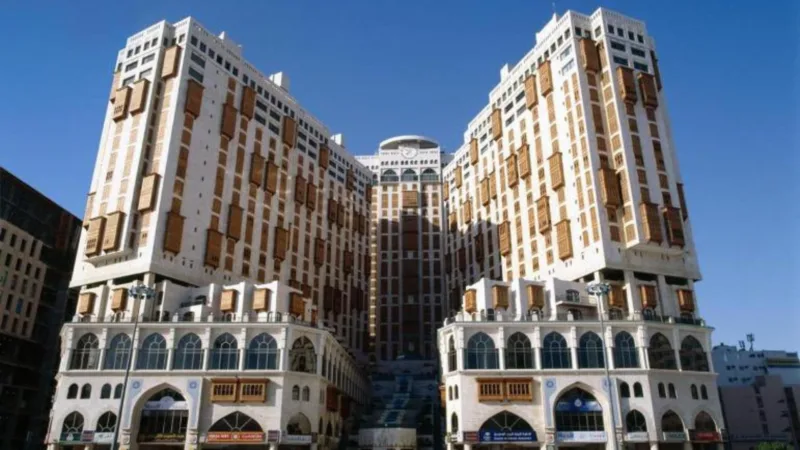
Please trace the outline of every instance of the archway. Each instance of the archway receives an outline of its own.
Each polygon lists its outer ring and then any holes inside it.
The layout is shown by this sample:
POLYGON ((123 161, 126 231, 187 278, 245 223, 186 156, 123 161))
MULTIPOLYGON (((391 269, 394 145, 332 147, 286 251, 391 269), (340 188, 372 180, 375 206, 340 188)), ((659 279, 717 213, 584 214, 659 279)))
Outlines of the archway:
POLYGON ((556 440, 561 448, 573 445, 599 449, 604 448, 607 437, 604 425, 603 408, 594 395, 579 387, 573 387, 560 395, 555 404, 555 416, 556 440))
POLYGON ((162 450, 166 448, 182 448, 186 439, 189 412, 187 402, 183 395, 173 388, 167 387, 150 395, 141 407, 139 423, 136 439, 140 444, 140 450, 162 450))
POLYGON ((313 344, 307 337, 303 336, 295 340, 289 352, 290 368, 291 371, 308 373, 316 373, 316 352, 313 344))
POLYGON ((237 444, 222 448, 241 448, 241 444, 260 444, 264 442, 265 434, 258 422, 242 412, 237 411, 223 417, 215 422, 209 427, 207 435, 207 443, 212 444, 217 444, 234 443, 237 444))
POLYGON ((694 423, 694 428, 690 432, 690 438, 694 449, 711 449, 716 448, 717 443, 721 442, 721 437, 718 431, 716 423, 712 417, 706 411, 701 411, 695 416, 694 423))
POLYGON ((685 427, 680 417, 673 410, 668 410, 661 416, 661 430, 662 432, 660 438, 659 449, 672 450, 682 450, 686 439, 685 427))
MULTIPOLYGON (((307 416, 302 413, 297 413, 291 416, 286 424, 285 428, 281 434, 281 449, 300 449, 305 448, 312 443, 312 432, 311 423, 307 416)), ((329 422, 328 427, 332 426, 329 422)))
POLYGON ((538 439, 537 434, 530 424, 520 417, 508 411, 502 411, 485 421, 481 426, 478 433, 479 442, 486 443, 523 442, 536 442, 538 439))
POLYGON ((645 417, 640 411, 633 409, 628 412, 625 416, 625 437, 626 449, 631 450, 649 450, 650 446, 649 441, 649 437, 645 417))

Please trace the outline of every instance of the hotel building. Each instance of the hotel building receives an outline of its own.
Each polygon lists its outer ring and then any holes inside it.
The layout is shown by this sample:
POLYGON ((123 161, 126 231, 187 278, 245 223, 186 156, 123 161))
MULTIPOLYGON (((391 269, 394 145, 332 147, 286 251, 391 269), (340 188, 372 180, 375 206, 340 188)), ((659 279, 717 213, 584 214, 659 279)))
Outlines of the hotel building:
POLYGON ((711 329, 705 324, 695 301, 694 284, 700 278, 684 191, 676 156, 654 42, 641 22, 601 8, 588 16, 571 11, 552 18, 536 36, 536 46, 513 67, 504 66, 486 107, 468 125, 462 146, 444 170, 444 211, 447 216, 446 267, 450 306, 457 311, 438 332, 449 445, 463 448, 519 445, 661 448, 715 446, 724 438, 723 422, 710 355, 711 329), (607 283, 608 295, 587 295, 588 282, 607 283))

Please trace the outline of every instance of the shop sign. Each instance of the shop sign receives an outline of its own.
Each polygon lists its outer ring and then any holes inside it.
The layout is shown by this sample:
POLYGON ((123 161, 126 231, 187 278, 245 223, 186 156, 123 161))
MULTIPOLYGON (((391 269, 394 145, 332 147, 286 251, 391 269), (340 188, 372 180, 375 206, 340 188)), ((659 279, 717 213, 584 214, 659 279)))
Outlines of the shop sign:
POLYGON ((479 433, 479 438, 481 442, 532 442, 537 441, 537 437, 535 431, 483 431, 479 433))
POLYGON ((606 442, 607 440, 606 432, 602 431, 583 431, 579 432, 556 432, 556 442, 584 442, 588 443, 601 442, 606 442))
POLYGON ((59 440, 60 442, 65 444, 76 443, 91 442, 94 434, 92 431, 86 431, 82 432, 69 432, 61 433, 59 440), (88 437, 88 440, 84 440, 84 437, 88 437))
POLYGON ((647 432, 628 432, 625 436, 625 441, 632 442, 646 442, 649 440, 649 436, 647 432))
POLYGON ((304 445, 312 443, 312 435, 299 435, 283 434, 280 439, 281 443, 293 445, 304 445))
POLYGON ((267 438, 268 442, 278 442, 280 438, 280 434, 281 434, 280 430, 268 430, 267 434, 267 438))
POLYGON ((721 441, 719 432, 713 431, 700 431, 690 430, 690 440, 696 442, 717 442, 721 441))
POLYGON ((112 444, 114 432, 94 432, 94 438, 93 442, 100 444, 112 444))
POLYGON ((559 401, 556 405, 556 412, 562 412, 581 413, 590 412, 601 412, 602 408, 598 401, 593 400, 575 399, 571 401, 559 401))
POLYGON ((148 442, 171 443, 180 443, 185 442, 185 434, 177 433, 164 433, 144 434, 140 433, 138 436, 138 442, 148 442))
POLYGON ((463 434, 463 442, 468 443, 475 443, 479 442, 479 436, 478 432, 474 431, 464 431, 463 434))
POLYGON ((662 435, 662 440, 665 441, 684 441, 686 440, 686 436, 684 432, 676 432, 672 431, 674 432, 663 432, 662 435))
POLYGON ((249 432, 233 431, 231 432, 208 432, 206 442, 211 443, 260 443, 264 441, 264 432, 249 432))
POLYGON ((186 401, 175 401, 172 397, 166 396, 157 401, 149 401, 145 403, 143 409, 150 410, 188 410, 188 405, 186 401))

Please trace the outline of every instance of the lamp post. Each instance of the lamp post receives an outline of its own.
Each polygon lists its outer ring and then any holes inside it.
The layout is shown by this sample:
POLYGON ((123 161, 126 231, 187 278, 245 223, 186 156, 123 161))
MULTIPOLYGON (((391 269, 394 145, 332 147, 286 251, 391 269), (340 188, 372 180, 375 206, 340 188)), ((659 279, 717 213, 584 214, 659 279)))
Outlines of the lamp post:
POLYGON ((615 400, 615 391, 612 386, 608 361, 606 361, 607 358, 605 336, 605 322, 604 318, 606 302, 610 288, 610 284, 603 282, 591 282, 587 287, 587 292, 591 295, 597 296, 598 301, 599 317, 603 346, 604 368, 606 381, 610 395, 609 397, 611 409, 612 435, 614 449, 618 449, 618 444, 616 434, 617 424, 615 400))
POLYGON ((144 300, 152 298, 156 292, 153 288, 143 285, 136 285, 129 288, 129 295, 135 300, 131 310, 134 315, 134 326, 132 335, 131 346, 126 365, 126 369, 123 382, 123 386, 117 416, 117 422, 115 426, 111 449, 116 450, 119 448, 119 433, 123 411, 123 406, 126 398, 126 394, 133 354, 135 348, 134 341, 138 329, 139 321, 138 307, 136 300, 144 300))

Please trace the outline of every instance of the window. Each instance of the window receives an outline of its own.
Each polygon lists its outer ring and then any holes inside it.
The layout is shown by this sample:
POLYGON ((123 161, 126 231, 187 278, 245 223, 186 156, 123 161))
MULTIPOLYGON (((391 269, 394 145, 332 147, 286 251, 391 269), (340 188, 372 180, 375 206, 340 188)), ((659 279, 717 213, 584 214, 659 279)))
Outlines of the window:
POLYGON ((481 332, 480 332, 469 338, 467 349, 465 351, 466 369, 496 369, 499 367, 498 352, 491 337, 481 332))
POLYGON ((202 42, 201 42, 199 46, 200 51, 205 53, 206 49, 206 44, 202 42))
POLYGON ((615 346, 613 350, 614 358, 614 363, 616 368, 639 368, 638 358, 638 354, 633 337, 629 333, 622 331, 615 336, 615 346))
POLYGON ((199 72, 192 67, 190 66, 188 71, 189 75, 202 84, 204 78, 203 74, 199 72))
POLYGON ((116 334, 111 340, 106 352, 104 363, 104 370, 123 370, 127 368, 131 352, 131 338, 126 334, 116 334))
POLYGON ((669 398, 677 398, 676 391, 675 387, 673 383, 669 383, 668 386, 669 398))
POLYGON ((191 52, 191 60, 200 67, 203 68, 205 67, 205 58, 204 58, 196 53, 195 52, 191 52))
POLYGON ((151 54, 144 57, 143 58, 141 62, 141 64, 146 64, 154 60, 155 56, 155 54, 151 54))
POLYGON ((73 350, 69 368, 72 370, 97 370, 99 361, 98 339, 94 334, 89 333, 82 336, 78 341, 76 346, 73 350))
POLYGON ((76 399, 78 395, 78 391, 79 389, 77 384, 71 384, 68 389, 67 394, 67 399, 76 399))
POLYGON ((700 389, 701 399, 707 400, 708 398, 708 394, 707 389, 705 385, 701 385, 700 389))
POLYGON ((601 35, 602 30, 600 26, 599 26, 595 28, 594 32, 594 36, 597 37, 601 35))
POLYGON ((599 403, 591 394, 579 388, 573 388, 560 397, 555 406, 555 413, 556 431, 560 432, 567 431, 604 431, 603 414, 602 409, 599 403))
POLYGON ((82 386, 81 391, 80 398, 83 399, 90 399, 91 395, 91 385, 87 383, 82 386))
POLYGON ((708 358, 699 341, 692 336, 688 336, 682 341, 680 350, 681 366, 683 370, 686 370, 708 372, 709 370, 708 358))
POLYGON ((166 369, 166 361, 167 357, 166 340, 161 334, 153 333, 146 337, 142 344, 137 357, 136 369, 143 370, 162 370, 166 369))
POLYGON ((97 426, 95 428, 95 432, 109 433, 113 433, 115 431, 117 419, 116 415, 112 412, 107 412, 100 416, 97 422, 97 426))
POLYGON ((298 385, 294 385, 292 389, 292 400, 297 401, 301 400, 300 399, 300 389, 298 385))
POLYGON ((624 58, 617 56, 613 56, 613 61, 617 64, 625 66, 628 66, 628 60, 625 58, 624 58))
POLYGON ((647 64, 645 64, 634 61, 633 64, 635 69, 644 72, 648 72, 649 70, 649 68, 647 64))
POLYGON ((638 382, 637 382, 633 384, 634 397, 639 398, 643 397, 643 390, 642 385, 638 382))
POLYGON ((190 41, 191 45, 196 46, 197 46, 198 42, 198 39, 194 36, 193 35, 190 39, 190 41))
POLYGON ((229 333, 224 333, 215 340, 212 351, 211 368, 215 370, 238 370, 238 341, 229 333))
POLYGON ((646 432, 647 430, 645 418, 642 413, 636 410, 631 410, 626 416, 626 426, 627 432, 646 432))
POLYGON ((560 334, 556 332, 552 332, 545 336, 541 350, 542 354, 542 368, 549 369, 557 369, 572 368, 571 354, 564 337, 560 334))
POLYGON ((308 386, 304 386, 302 390, 302 401, 310 401, 310 390, 308 386))
POLYGON ((631 46, 631 53, 635 56, 645 58, 646 56, 644 51, 636 47, 631 46))
POLYGON ((451 416, 451 428, 450 432, 453 433, 457 433, 459 429, 459 423, 457 414, 454 411, 451 416))
POLYGON ((100 398, 103 399, 107 399, 111 398, 111 385, 107 383, 102 386, 101 391, 100 398))
POLYGON ((657 386, 658 394, 660 398, 666 398, 666 391, 664 383, 659 382, 657 386))
POLYGON ((578 356, 579 368, 604 368, 604 344, 600 337, 595 333, 591 332, 587 332, 582 335, 579 342, 578 356))
POLYGON ((199 370, 203 368, 203 352, 201 339, 195 333, 190 333, 180 338, 177 348, 174 355, 174 359, 173 368, 177 370, 199 370))
POLYGON ((306 337, 300 337, 294 341, 289 353, 290 370, 298 372, 311 373, 316 373, 316 359, 317 357, 313 343, 306 337))
POLYGON ((138 66, 138 62, 137 61, 133 61, 135 62, 130 63, 125 66, 125 70, 126 72, 134 69, 138 66))
POLYGON ((696 400, 699 399, 698 390, 696 385, 692 384, 690 387, 690 390, 692 399, 696 400))
POLYGON ((448 350, 448 371, 451 372, 457 370, 457 358, 454 340, 453 336, 449 337, 448 350))
POLYGON ((80 413, 76 412, 72 412, 65 418, 62 425, 61 434, 70 437, 74 440, 76 439, 80 439, 80 434, 82 433, 84 425, 84 418, 80 413))
POLYGON ((614 26, 609 24, 608 27, 608 32, 612 34, 614 33, 614 28, 615 30, 614 26))
POLYGON ((620 37, 624 37, 624 30, 622 28, 618 28, 617 31, 617 35, 620 37))
POLYGON ((644 43, 644 40, 642 35, 641 34, 637 34, 637 41, 640 43, 644 43))
POLYGON ((120 399, 122 394, 123 388, 123 384, 120 383, 116 385, 114 389, 114 399, 120 399))
POLYGON ((611 48, 615 50, 622 51, 622 52, 626 51, 626 46, 623 44, 619 42, 612 40, 611 39, 610 44, 611 48))
POLYGON ((648 353, 651 368, 656 369, 677 370, 677 363, 674 351, 671 346, 669 341, 662 333, 657 333, 651 337, 648 353))
POLYGON ((534 357, 530 339, 522 333, 518 332, 511 335, 508 339, 506 347, 506 368, 511 369, 534 369, 534 357))
POLYGON ((621 398, 630 398, 631 394, 630 393, 630 389, 629 385, 625 382, 621 382, 619 387, 620 395, 621 398))
POLYGON ((274 370, 278 369, 278 358, 279 352, 277 348, 277 343, 273 337, 265 333, 261 333, 252 339, 249 344, 247 350, 246 369, 251 370, 274 370))

